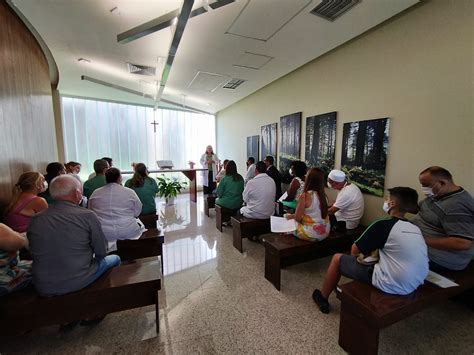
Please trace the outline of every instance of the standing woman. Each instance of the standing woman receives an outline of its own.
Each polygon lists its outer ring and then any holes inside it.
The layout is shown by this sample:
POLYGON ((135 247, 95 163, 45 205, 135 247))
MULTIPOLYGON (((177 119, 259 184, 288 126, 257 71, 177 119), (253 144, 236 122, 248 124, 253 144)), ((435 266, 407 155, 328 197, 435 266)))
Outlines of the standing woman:
POLYGON ((49 207, 44 198, 38 196, 38 194, 46 190, 47 186, 44 176, 37 172, 26 172, 21 175, 15 187, 15 190, 11 201, 6 211, 5 221, 7 225, 15 231, 21 233, 26 232, 30 221, 31 217, 49 207))
POLYGON ((141 215, 156 214, 156 206, 155 197, 158 192, 158 187, 157 182, 153 179, 149 177, 148 172, 146 165, 142 163, 137 163, 139 164, 134 164, 134 170, 135 172, 132 178, 126 181, 125 186, 135 191, 143 205, 141 211, 141 215))
POLYGON ((323 240, 329 235, 330 227, 327 198, 324 189, 324 172, 318 168, 311 168, 306 177, 304 191, 299 198, 295 214, 288 214, 287 219, 294 219, 297 223, 297 228, 293 233, 297 238, 313 242, 323 240))
POLYGON ((204 189, 204 194, 211 194, 214 190, 216 186, 216 177, 218 168, 219 160, 216 154, 214 154, 212 146, 208 145, 205 153, 201 157, 200 162, 203 167, 208 170, 206 175, 206 171, 205 173, 203 185, 204 189))

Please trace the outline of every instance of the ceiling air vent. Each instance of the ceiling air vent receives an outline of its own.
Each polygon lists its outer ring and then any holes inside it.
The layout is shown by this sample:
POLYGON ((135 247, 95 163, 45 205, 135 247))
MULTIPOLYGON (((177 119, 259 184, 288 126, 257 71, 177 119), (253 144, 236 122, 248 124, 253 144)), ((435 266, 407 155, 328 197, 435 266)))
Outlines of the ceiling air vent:
POLYGON ((354 6, 361 2, 361 0, 322 0, 322 2, 311 11, 312 14, 323 18, 330 21, 333 21, 340 16, 346 12, 354 6))
POLYGON ((228 89, 235 89, 247 80, 240 79, 234 78, 233 78, 224 85, 223 88, 228 89))
POLYGON ((150 76, 155 76, 156 72, 156 67, 152 67, 143 65, 128 63, 127 64, 127 65, 129 73, 134 74, 150 76))

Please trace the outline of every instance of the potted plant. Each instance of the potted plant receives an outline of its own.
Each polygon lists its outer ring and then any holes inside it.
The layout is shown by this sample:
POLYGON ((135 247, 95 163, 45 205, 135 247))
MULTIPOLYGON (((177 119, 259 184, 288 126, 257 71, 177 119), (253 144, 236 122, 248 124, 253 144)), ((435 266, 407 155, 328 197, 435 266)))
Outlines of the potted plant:
POLYGON ((158 185, 158 193, 160 197, 164 197, 166 200, 166 204, 170 205, 174 204, 174 199, 181 190, 185 187, 186 183, 184 182, 180 182, 175 179, 165 178, 163 174, 162 177, 157 177, 158 185))

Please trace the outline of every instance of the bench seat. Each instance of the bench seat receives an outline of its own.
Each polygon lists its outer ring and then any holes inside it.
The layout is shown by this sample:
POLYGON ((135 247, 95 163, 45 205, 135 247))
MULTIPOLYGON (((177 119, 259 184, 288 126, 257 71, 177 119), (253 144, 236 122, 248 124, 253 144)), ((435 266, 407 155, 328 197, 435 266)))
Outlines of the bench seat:
POLYGON ((329 236, 321 242, 311 242, 299 239, 292 235, 282 234, 274 234, 264 237, 263 241, 265 249, 265 278, 271 282, 277 290, 280 290, 281 284, 281 269, 288 266, 324 257, 349 250, 354 242, 366 228, 362 226, 354 230, 350 230, 346 232, 339 232, 332 230, 329 236))
POLYGON ((122 261, 133 260, 137 259, 157 256, 161 256, 161 265, 163 268, 163 253, 164 233, 162 230, 155 228, 150 228, 142 234, 142 235, 139 239, 129 240, 117 240, 117 250, 115 254, 119 255, 122 261))
POLYGON ((161 273, 157 258, 148 258, 137 261, 127 262, 108 271, 94 283, 79 291, 63 295, 51 297, 42 297, 31 287, 11 294, 2 298, 0 305, 0 333, 5 334, 15 334, 45 326, 68 323, 76 320, 96 318, 106 314, 155 304, 156 314, 156 328, 159 332, 159 319, 158 292, 161 288, 161 273))
POLYGON ((215 205, 216 219, 216 228, 221 232, 222 232, 222 228, 223 222, 226 222, 230 221, 231 217, 234 216, 238 213, 239 209, 234 209, 236 210, 226 208, 217 204, 215 205))
POLYGON ((231 222, 233 230, 233 246, 242 253, 243 252, 242 243, 242 238, 257 237, 264 234, 267 234, 271 232, 270 219, 253 219, 247 218, 241 215, 238 215, 231 218, 231 222))
POLYGON ((430 306, 458 295, 467 290, 471 290, 474 286, 474 261, 463 271, 439 273, 455 282, 460 286, 446 288, 442 288, 427 282, 410 295, 400 296, 387 294, 370 285, 355 281, 339 286, 337 290, 337 296, 341 301, 341 308, 339 334, 339 345, 346 351, 352 354, 377 354, 380 330, 412 315, 430 306), (355 337, 354 329, 358 329, 355 337))
POLYGON ((210 217, 210 211, 208 211, 212 208, 215 208, 215 203, 216 197, 211 195, 207 195, 204 199, 204 211, 207 217, 210 217))

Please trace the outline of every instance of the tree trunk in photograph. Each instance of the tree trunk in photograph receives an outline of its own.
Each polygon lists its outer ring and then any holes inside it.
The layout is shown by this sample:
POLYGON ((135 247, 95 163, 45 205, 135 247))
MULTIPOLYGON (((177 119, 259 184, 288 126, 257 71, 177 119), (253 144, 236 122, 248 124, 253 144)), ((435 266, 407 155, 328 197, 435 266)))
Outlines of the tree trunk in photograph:
POLYGON ((355 165, 358 166, 362 166, 363 162, 364 154, 364 150, 366 137, 367 123, 366 121, 360 121, 359 124, 357 135, 356 148, 355 165))
POLYGON ((311 157, 314 165, 317 161, 318 163, 319 151, 319 144, 320 120, 314 119, 313 122, 313 139, 311 151, 311 157))

